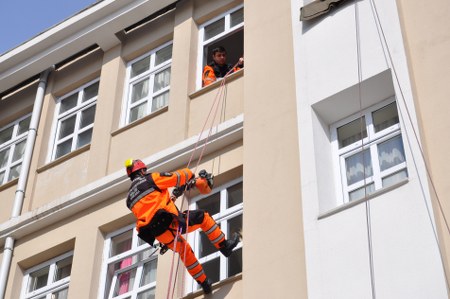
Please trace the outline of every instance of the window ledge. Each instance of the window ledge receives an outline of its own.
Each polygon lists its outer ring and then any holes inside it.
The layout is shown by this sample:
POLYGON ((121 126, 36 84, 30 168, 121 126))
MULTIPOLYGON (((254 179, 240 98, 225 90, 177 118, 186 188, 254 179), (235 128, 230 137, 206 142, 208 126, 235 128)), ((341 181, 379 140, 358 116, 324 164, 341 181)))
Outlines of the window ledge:
MULTIPOLYGON (((188 95, 191 100, 196 98, 220 86, 223 79, 214 82, 188 95)), ((235 80, 238 78, 242 77, 244 74, 244 69, 241 69, 231 74, 226 77, 227 82, 230 82, 235 80)))
POLYGON ((383 188, 371 194, 364 198, 347 203, 346 203, 331 210, 321 214, 318 216, 318 220, 320 220, 331 216, 340 212, 351 208, 355 206, 365 202, 385 193, 392 191, 392 190, 404 185, 409 182, 409 179, 406 179, 393 185, 385 188, 383 188))
MULTIPOLYGON (((227 278, 218 282, 213 284, 212 287, 213 291, 214 290, 218 289, 225 285, 232 283, 239 280, 242 280, 242 273, 240 273, 233 276, 227 278)), ((185 296, 180 298, 181 299, 191 299, 200 297, 203 293, 204 292, 200 289, 194 292, 190 293, 185 296)))
POLYGON ((89 150, 91 145, 92 144, 88 144, 84 146, 55 160, 50 162, 47 164, 43 166, 38 168, 36 171, 37 173, 41 173, 72 158, 80 154, 89 150))
POLYGON ((0 185, 0 192, 7 189, 12 186, 18 183, 18 179, 20 178, 16 178, 12 180, 3 184, 4 185, 0 185))
POLYGON ((147 121, 152 118, 157 116, 163 113, 168 111, 168 106, 167 106, 160 108, 160 109, 153 112, 127 125, 116 130, 111 133, 111 136, 114 136, 119 134, 123 132, 141 124, 147 121))

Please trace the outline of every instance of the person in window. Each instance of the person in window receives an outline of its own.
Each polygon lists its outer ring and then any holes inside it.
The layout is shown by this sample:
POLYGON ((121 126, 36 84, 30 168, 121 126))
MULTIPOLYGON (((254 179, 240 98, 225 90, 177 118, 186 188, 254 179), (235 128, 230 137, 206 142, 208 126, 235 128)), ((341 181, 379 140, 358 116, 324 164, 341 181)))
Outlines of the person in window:
POLYGON ((203 230, 210 241, 224 256, 229 257, 240 240, 240 235, 236 232, 231 239, 226 239, 224 234, 208 212, 201 210, 193 210, 180 212, 173 201, 186 190, 196 188, 200 193, 205 194, 210 193, 213 186, 213 176, 204 170, 199 172, 199 176, 195 177, 191 170, 186 168, 172 172, 152 173, 147 173, 146 165, 140 160, 129 159, 125 162, 126 172, 132 182, 128 192, 126 203, 127 207, 131 210, 137 219, 136 226, 139 237, 152 246, 156 238, 164 246, 179 253, 180 257, 190 274, 201 286, 205 293, 212 293, 211 284, 204 273, 202 265, 198 261, 187 241, 182 237, 180 233, 191 232, 199 228, 203 230), (174 187, 171 197, 168 188, 174 187))
POLYGON ((212 57, 213 61, 206 65, 203 70, 202 78, 203 86, 206 86, 214 82, 219 78, 223 78, 228 72, 232 73, 244 67, 244 60, 241 56, 236 66, 230 65, 232 64, 227 64, 227 56, 226 49, 220 45, 219 47, 212 49, 212 57))

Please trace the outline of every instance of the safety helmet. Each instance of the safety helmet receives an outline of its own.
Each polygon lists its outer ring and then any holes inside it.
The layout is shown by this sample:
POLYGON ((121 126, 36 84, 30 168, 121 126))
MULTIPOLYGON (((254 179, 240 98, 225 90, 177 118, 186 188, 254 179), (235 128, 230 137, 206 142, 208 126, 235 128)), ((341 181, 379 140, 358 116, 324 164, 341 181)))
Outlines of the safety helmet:
POLYGON ((142 169, 146 170, 147 168, 146 166, 141 160, 137 159, 136 160, 132 159, 129 159, 125 161, 125 165, 128 177, 129 176, 131 176, 131 174, 142 169))

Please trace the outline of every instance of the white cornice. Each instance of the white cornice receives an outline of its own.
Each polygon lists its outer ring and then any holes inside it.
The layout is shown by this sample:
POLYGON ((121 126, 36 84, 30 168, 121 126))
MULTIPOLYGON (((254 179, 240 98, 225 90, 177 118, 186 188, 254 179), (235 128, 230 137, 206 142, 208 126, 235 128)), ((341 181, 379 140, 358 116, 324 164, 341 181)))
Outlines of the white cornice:
MULTIPOLYGON (((93 182, 62 197, 57 199, 34 210, 23 214, 0 225, 0 246, 4 245, 6 237, 10 236, 17 240, 27 235, 38 231, 47 226, 67 218, 79 212, 127 191, 130 184, 129 180, 124 170, 120 170, 93 182)), ((207 145, 204 151, 204 155, 214 152, 228 145, 235 143, 243 138, 243 114, 227 121, 212 129, 212 133, 208 138, 208 132, 204 132, 201 136, 197 135, 183 141, 171 147, 147 157, 143 160, 147 165, 149 170, 168 171, 172 170, 187 162, 194 151, 193 160, 197 159, 200 154, 201 150, 194 150, 197 144, 202 145, 207 140, 207 145)))
POLYGON ((52 66, 92 45, 97 44, 105 51, 119 43, 116 33, 176 1, 172 0, 103 0, 73 16, 0 56, 0 93, 5 91, 52 66))

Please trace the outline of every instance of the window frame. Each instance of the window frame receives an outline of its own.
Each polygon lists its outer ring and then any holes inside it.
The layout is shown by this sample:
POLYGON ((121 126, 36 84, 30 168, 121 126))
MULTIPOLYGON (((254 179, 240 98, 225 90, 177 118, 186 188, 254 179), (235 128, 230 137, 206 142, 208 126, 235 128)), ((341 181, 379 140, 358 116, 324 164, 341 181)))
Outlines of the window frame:
POLYGON ((84 146, 90 144, 92 140, 92 135, 91 140, 88 144, 78 147, 77 146, 78 139, 81 134, 89 130, 93 129, 95 121, 95 113, 94 115, 94 119, 92 123, 80 129, 79 127, 81 120, 81 113, 86 110, 97 105, 98 94, 84 102, 82 100, 85 88, 100 82, 100 78, 97 78, 58 98, 56 103, 52 134, 52 143, 50 147, 52 149, 47 160, 49 161, 53 161, 63 157, 84 146), (69 119, 74 116, 75 116, 74 132, 60 139, 58 137, 61 127, 62 121, 69 119), (78 93, 77 100, 77 104, 68 110, 60 114, 61 102, 64 100, 78 93), (57 146, 69 140, 72 139, 71 150, 67 153, 56 158, 57 146))
MULTIPOLYGON (((205 55, 204 50, 205 46, 223 38, 232 33, 242 29, 244 26, 245 20, 237 25, 231 27, 231 14, 239 10, 244 7, 244 4, 240 4, 225 12, 205 22, 199 26, 199 32, 197 64, 197 76, 196 84, 197 90, 202 88, 202 74, 204 65, 203 64, 205 55), (225 18, 224 31, 205 41, 204 38, 205 31, 205 27, 223 18, 225 18)), ((208 62, 209 57, 207 57, 208 62)))
POLYGON ((141 293, 151 289, 156 289, 157 284, 157 280, 144 286, 138 286, 142 278, 143 268, 145 264, 156 259, 156 264, 158 261, 158 253, 154 253, 159 249, 156 249, 157 242, 156 241, 153 248, 138 237, 136 228, 134 224, 132 224, 107 234, 104 241, 103 260, 100 277, 99 298, 112 298, 117 299, 130 298, 135 299, 141 293), (114 297, 113 292, 118 275, 136 267, 136 274, 134 278, 134 285, 132 289, 125 293, 114 297), (116 270, 111 278, 110 285, 107 285, 108 266, 126 258, 131 257, 150 249, 154 249, 150 256, 122 269, 116 270), (132 229, 132 236, 131 249, 110 257, 111 247, 113 238, 122 234, 132 229))
MULTIPOLYGON (((228 182, 216 188, 209 194, 197 196, 190 200, 189 209, 198 209, 197 202, 205 198, 212 196, 217 193, 220 193, 220 208, 219 213, 210 216, 220 225, 222 232, 228 232, 228 221, 239 216, 243 215, 244 198, 242 198, 242 202, 229 208, 226 208, 228 194, 227 189, 241 183, 243 184, 243 177, 239 177, 228 182)), ((218 250, 203 257, 200 257, 198 243, 199 245, 201 240, 200 233, 201 229, 196 231, 188 235, 188 240, 198 260, 202 265, 205 263, 219 258, 220 268, 219 281, 229 278, 227 265, 228 258, 224 257, 218 250)), ((187 283, 185 289, 185 294, 198 290, 200 287, 196 281, 191 276, 186 273, 187 283)), ((241 240, 233 250, 235 251, 243 248, 243 244, 241 240)), ((227 233, 227 238, 229 237, 227 233)))
POLYGON ((50 299, 52 294, 65 288, 69 289, 70 279, 70 275, 55 282, 49 282, 52 277, 54 277, 55 272, 57 263, 69 257, 72 257, 72 266, 73 264, 73 258, 74 252, 70 251, 63 254, 26 270, 22 281, 22 285, 21 294, 20 298, 25 299, 39 299, 44 298, 50 299), (30 280, 30 274, 46 267, 49 267, 49 269, 46 286, 40 288, 31 292, 27 291, 30 280))
POLYGON ((32 113, 30 113, 21 117, 1 128, 0 132, 1 131, 8 129, 13 126, 12 138, 0 145, 0 152, 4 151, 9 150, 8 156, 6 164, 2 169, 0 166, 0 172, 4 172, 4 177, 2 181, 0 181, 0 186, 5 184, 19 177, 21 172, 19 170, 19 176, 9 179, 11 169, 16 166, 21 165, 23 161, 24 155, 22 155, 17 161, 12 161, 14 154, 15 149, 18 144, 25 141, 25 145, 24 152, 26 148, 26 141, 28 137, 29 130, 30 124, 29 124, 27 129, 23 133, 19 134, 18 133, 20 121, 21 122, 29 117, 31 122, 32 113))
POLYGON ((149 115, 156 113, 160 110, 169 106, 170 98, 170 92, 171 84, 161 89, 156 92, 150 92, 145 98, 138 100, 134 103, 131 103, 132 97, 133 86, 149 78, 149 86, 154 87, 154 82, 155 74, 159 73, 167 69, 172 69, 172 64, 173 54, 168 60, 161 63, 157 66, 155 66, 155 62, 156 52, 172 44, 172 55, 173 53, 173 39, 134 59, 129 61, 126 66, 125 85, 122 104, 121 126, 125 126, 133 123, 149 115), (150 55, 150 64, 148 70, 132 78, 131 77, 131 73, 132 65, 150 55), (130 122, 130 115, 131 109, 145 102, 147 103, 147 111, 145 115, 137 119, 130 122), (152 102, 156 97, 165 93, 169 91, 169 98, 166 105, 157 109, 154 111, 151 110, 152 102))
POLYGON ((374 190, 366 195, 376 193, 387 187, 382 187, 382 179, 405 170, 408 176, 406 145, 403 141, 403 133, 401 127, 399 109, 394 95, 391 97, 335 123, 330 126, 331 132, 331 141, 335 173, 336 186, 341 187, 336 189, 336 194, 338 203, 343 204, 362 199, 361 198, 350 200, 349 192, 356 191, 365 187, 367 191, 369 185, 374 184, 374 190), (369 150, 370 154, 372 170, 372 175, 349 185, 347 179, 345 159, 365 150, 369 150), (406 160, 385 170, 380 170, 378 150, 378 145, 397 136, 402 137, 403 153, 406 160), (367 136, 339 149, 339 143, 337 129, 353 121, 361 118, 365 117, 367 136), (375 132, 372 114, 376 111, 393 103, 395 103, 399 122, 395 124, 383 129, 379 132, 375 132))

